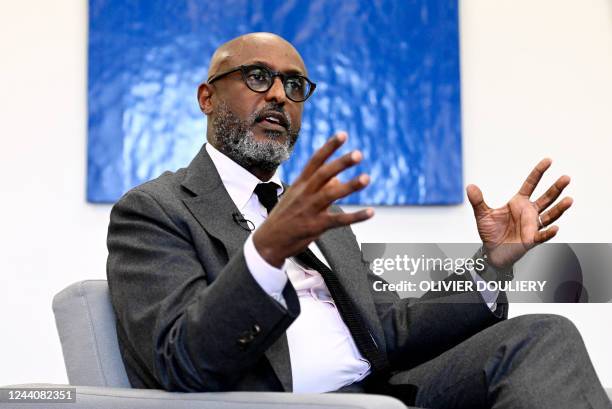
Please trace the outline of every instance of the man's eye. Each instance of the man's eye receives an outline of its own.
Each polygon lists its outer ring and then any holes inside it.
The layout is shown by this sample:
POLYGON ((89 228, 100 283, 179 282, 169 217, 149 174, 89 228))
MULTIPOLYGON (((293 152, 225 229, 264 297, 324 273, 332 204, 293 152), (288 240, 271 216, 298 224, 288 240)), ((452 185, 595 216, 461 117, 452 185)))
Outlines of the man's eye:
POLYGON ((266 81, 268 76, 266 75, 265 71, 259 70, 253 70, 255 71, 251 71, 248 75, 248 78, 257 81, 266 81))
POLYGON ((297 91, 298 90, 302 90, 304 87, 303 81, 299 78, 291 78, 287 80, 287 83, 290 88, 297 91))

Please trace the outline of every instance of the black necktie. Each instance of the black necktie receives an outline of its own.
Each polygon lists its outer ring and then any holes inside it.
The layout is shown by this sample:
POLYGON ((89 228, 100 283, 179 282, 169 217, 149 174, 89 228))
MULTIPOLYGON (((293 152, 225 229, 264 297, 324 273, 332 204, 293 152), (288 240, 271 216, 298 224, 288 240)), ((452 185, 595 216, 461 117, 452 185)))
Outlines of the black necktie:
MULTIPOLYGON (((363 356, 370 362, 373 373, 385 372, 387 366, 367 328, 352 302, 339 282, 337 275, 322 262, 308 248, 295 257, 305 265, 319 272, 323 278, 338 309, 354 340, 356 345, 363 356)), ((272 182, 261 183, 256 186, 254 192, 258 197, 260 202, 267 210, 269 214, 278 201, 277 191, 278 185, 272 182)))

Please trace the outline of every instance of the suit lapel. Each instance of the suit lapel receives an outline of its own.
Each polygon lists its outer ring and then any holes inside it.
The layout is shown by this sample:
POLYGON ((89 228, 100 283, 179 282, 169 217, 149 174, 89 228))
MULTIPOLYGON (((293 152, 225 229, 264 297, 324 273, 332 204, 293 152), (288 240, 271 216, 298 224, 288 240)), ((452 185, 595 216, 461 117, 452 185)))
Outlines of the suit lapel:
POLYGON ((229 259, 241 248, 248 237, 249 231, 239 225, 235 220, 235 215, 240 213, 225 188, 214 164, 203 146, 188 168, 186 176, 182 183, 184 187, 196 195, 182 200, 185 205, 200 224, 210 235, 218 239, 224 246, 229 259))
POLYGON ((222 192, 214 192, 209 196, 201 196, 196 198, 183 200, 185 204, 193 215, 207 232, 212 236, 218 239, 226 249, 228 260, 238 251, 241 249, 249 234, 249 232, 239 225, 234 219, 234 215, 239 212, 223 187, 221 185, 222 192), (213 199, 215 195, 218 199, 213 199))
MULTIPOLYGON (((234 219, 234 214, 240 213, 225 188, 214 164, 203 146, 198 154, 188 167, 186 176, 181 185, 194 195, 182 201, 207 233, 220 241, 223 245, 227 253, 228 259, 241 249, 249 235, 249 231, 239 225, 234 219)), ((290 358, 287 338, 284 333, 265 353, 274 371, 285 391, 292 392, 292 380, 290 358)))

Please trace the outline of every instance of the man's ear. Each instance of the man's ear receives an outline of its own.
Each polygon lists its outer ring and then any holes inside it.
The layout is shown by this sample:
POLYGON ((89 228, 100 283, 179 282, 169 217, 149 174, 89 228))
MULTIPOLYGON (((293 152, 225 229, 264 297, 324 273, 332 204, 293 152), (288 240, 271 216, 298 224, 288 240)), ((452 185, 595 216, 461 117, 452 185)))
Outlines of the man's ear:
POLYGON ((207 115, 211 113, 213 108, 212 98, 213 92, 213 88, 209 83, 204 82, 199 85, 197 95, 200 108, 203 113, 207 115))

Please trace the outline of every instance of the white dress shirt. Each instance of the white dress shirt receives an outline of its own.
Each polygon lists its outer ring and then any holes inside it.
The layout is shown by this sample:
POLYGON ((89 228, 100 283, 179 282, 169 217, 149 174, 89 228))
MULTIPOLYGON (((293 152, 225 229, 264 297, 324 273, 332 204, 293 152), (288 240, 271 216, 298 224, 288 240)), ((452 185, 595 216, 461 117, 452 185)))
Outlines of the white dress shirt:
MULTIPOLYGON (((329 392, 363 379, 370 373, 370 364, 361 354, 339 312, 320 273, 303 266, 293 258, 287 259, 280 270, 266 262, 257 251, 253 243, 251 233, 244 246, 244 253, 246 264, 257 283, 272 297, 286 307, 282 292, 289 278, 299 298, 301 312, 286 332, 290 356, 294 392, 312 393, 329 392)), ((255 186, 263 182, 208 143, 205 147, 213 162, 230 197, 245 219, 250 221, 257 229, 267 218, 267 210, 259 201, 254 192, 255 186)), ((488 306, 494 311, 496 307, 497 292, 485 292, 481 293, 488 306)), ((329 263, 313 241, 308 247, 318 258, 329 267, 329 263)), ((277 171, 270 180, 278 185, 278 195, 282 194, 283 188, 277 171)), ((472 271, 472 276, 477 280, 483 279, 472 271)))

